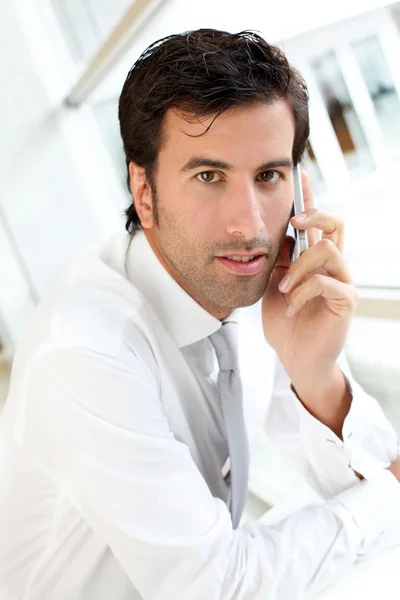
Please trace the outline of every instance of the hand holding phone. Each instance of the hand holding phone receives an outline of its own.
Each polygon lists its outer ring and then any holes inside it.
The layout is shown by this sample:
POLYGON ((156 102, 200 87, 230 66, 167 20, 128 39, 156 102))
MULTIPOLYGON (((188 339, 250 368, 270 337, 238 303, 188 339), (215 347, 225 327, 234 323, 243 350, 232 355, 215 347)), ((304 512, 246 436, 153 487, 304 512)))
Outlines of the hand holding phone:
MULTIPOLYGON (((304 203, 301 179, 300 165, 298 164, 293 167, 294 191, 294 202, 291 216, 296 216, 305 210, 304 203)), ((291 259, 291 263, 298 259, 303 252, 308 249, 308 242, 306 230, 300 230, 294 227, 295 243, 291 259)))

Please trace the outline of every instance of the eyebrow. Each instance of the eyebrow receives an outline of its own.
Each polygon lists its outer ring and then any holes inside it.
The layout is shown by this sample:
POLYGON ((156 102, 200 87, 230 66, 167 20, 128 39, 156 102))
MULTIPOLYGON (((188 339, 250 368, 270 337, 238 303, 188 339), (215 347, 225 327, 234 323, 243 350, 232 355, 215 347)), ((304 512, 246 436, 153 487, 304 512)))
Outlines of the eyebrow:
MULTIPOLYGON (((230 171, 233 170, 233 166, 223 161, 217 160, 207 157, 198 157, 194 156, 181 168, 180 172, 185 172, 196 169, 201 167, 221 169, 230 171)), ((293 168, 293 161, 289 158, 283 158, 274 161, 270 161, 262 164, 255 170, 260 171, 265 171, 279 167, 284 167, 293 168)))

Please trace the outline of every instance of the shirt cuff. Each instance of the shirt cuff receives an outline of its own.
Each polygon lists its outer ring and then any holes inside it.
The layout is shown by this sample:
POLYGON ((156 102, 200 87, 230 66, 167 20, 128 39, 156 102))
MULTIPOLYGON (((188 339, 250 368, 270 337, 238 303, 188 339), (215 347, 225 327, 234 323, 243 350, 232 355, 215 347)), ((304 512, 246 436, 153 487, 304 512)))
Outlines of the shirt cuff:
POLYGON ((361 550, 375 541, 379 536, 393 527, 400 525, 400 485, 394 475, 388 469, 383 469, 368 481, 364 480, 339 494, 327 503, 343 521, 343 507, 349 511, 360 530, 362 535, 361 550))
POLYGON ((331 497, 352 486, 358 479, 354 472, 360 473, 365 479, 369 480, 391 465, 399 454, 398 440, 395 431, 383 412, 377 401, 366 393, 356 381, 345 376, 347 386, 352 396, 352 403, 348 414, 345 419, 342 431, 343 441, 331 430, 308 412, 291 386, 292 391, 300 419, 300 434, 309 459, 321 488, 321 492, 325 498, 331 497))

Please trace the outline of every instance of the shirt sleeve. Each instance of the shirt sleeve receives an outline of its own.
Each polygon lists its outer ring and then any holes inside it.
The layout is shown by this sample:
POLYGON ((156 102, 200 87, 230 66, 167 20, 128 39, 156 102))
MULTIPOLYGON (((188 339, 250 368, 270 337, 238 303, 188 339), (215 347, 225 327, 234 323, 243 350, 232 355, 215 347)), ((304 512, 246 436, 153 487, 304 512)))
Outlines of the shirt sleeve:
MULTIPOLYGON (((296 395, 290 388, 290 381, 278 358, 274 390, 267 425, 267 434, 277 447, 301 473, 309 485, 323 498, 327 500, 349 489, 343 498, 352 497, 352 487, 359 481, 354 471, 361 474, 366 481, 379 480, 385 480, 395 479, 395 485, 390 484, 391 492, 400 500, 400 485, 387 469, 399 456, 399 442, 393 427, 386 417, 377 401, 365 392, 352 376, 344 352, 337 361, 346 377, 348 387, 352 395, 352 403, 342 429, 342 440, 326 426, 308 412, 296 395), (389 476, 381 475, 383 470, 389 476)), ((400 516, 400 503, 398 508, 393 504, 391 513, 386 513, 386 525, 379 526, 379 517, 375 514, 370 523, 376 523, 381 535, 391 524, 397 524, 400 516)), ((366 534, 364 541, 364 552, 374 536, 366 534)))
POLYGON ((315 594, 337 579, 354 562, 364 537, 379 536, 380 527, 369 523, 372 512, 388 513, 392 503, 398 503, 397 481, 387 472, 374 475, 370 481, 356 482, 349 495, 349 490, 321 503, 306 507, 273 526, 264 525, 262 519, 248 522, 241 528, 233 531, 227 506, 212 496, 186 445, 175 436, 163 411, 163 401, 154 378, 139 359, 133 356, 127 361, 86 349, 68 347, 47 350, 32 360, 25 371, 16 434, 18 445, 30 461, 52 478, 61 492, 71 501, 99 538, 107 544, 143 600, 191 600, 198 597, 219 600, 301 600, 308 594, 315 594))

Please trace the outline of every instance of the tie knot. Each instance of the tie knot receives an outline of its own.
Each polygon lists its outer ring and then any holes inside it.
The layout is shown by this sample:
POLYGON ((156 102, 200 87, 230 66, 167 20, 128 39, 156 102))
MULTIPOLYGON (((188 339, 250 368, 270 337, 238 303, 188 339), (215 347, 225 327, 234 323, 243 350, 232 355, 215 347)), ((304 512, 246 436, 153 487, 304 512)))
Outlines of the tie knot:
POLYGON ((238 352, 238 345, 237 341, 238 333, 238 324, 234 322, 227 322, 222 324, 221 328, 213 334, 209 336, 215 350, 219 366, 219 371, 228 371, 230 370, 239 369, 238 352))

